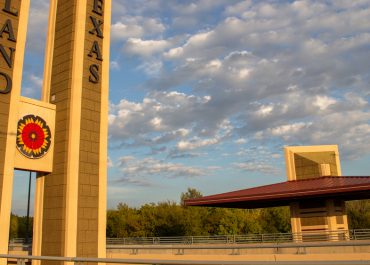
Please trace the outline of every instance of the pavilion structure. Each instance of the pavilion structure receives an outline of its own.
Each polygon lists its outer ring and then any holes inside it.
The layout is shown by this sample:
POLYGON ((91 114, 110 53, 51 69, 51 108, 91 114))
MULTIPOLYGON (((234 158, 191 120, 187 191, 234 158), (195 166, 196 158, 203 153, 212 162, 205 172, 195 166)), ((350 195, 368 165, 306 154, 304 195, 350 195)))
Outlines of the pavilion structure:
MULTIPOLYGON (((349 229, 345 209, 345 201, 365 199, 370 199, 370 177, 342 176, 341 171, 338 148, 336 145, 326 145, 324 146, 311 146, 285 147, 285 154, 286 168, 288 181, 279 183, 198 198, 186 200, 184 205, 191 206, 198 206, 251 209, 258 208, 264 208, 280 206, 289 206, 291 214, 291 222, 292 232, 295 236, 295 241, 300 241, 304 240, 304 235, 308 233, 328 234, 331 231, 343 231, 343 233, 337 233, 337 235, 345 235, 345 231, 349 229)), ((338 240, 347 238, 338 236, 330 239, 338 240)))

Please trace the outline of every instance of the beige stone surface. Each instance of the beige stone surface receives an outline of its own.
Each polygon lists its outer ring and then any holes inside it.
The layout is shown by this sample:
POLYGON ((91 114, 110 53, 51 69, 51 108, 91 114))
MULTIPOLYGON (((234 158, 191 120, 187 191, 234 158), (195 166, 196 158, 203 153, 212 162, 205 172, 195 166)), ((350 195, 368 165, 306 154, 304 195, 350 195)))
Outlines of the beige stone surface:
POLYGON ((73 0, 71 1, 61 1, 51 6, 50 13, 47 46, 47 53, 45 61, 45 76, 43 97, 52 103, 56 104, 56 135, 53 171, 50 175, 45 177, 45 183, 43 189, 43 202, 38 203, 44 208, 37 221, 39 229, 43 227, 41 235, 42 240, 34 254, 66 256, 105 257, 105 238, 107 147, 107 138, 109 58, 110 4, 110 0, 104 1, 104 14, 100 16, 92 11, 94 0, 73 0), (88 33, 94 28, 90 16, 94 16, 98 19, 104 21, 104 39, 100 38, 94 34, 88 33), (89 81, 91 64, 96 64, 99 69, 100 82, 94 83, 89 81), (95 54, 89 58, 92 44, 95 40, 98 44, 103 57, 103 61, 97 60, 95 54), (49 232, 50 226, 55 231, 49 232))
MULTIPOLYGON (((23 63, 26 37, 29 6, 29 1, 12 1, 11 10, 18 11, 18 16, 14 16, 8 13, 4 12, 3 8, 6 0, 0 0, 0 25, 3 26, 4 22, 9 19, 13 27, 16 42, 9 41, 5 32, 0 42, 5 48, 11 48, 16 49, 11 67, 9 67, 2 56, 0 56, 0 71, 8 75, 12 78, 13 87, 11 92, 7 94, 0 94, 0 105, 3 105, 0 112, 0 162, 0 196, 0 253, 7 253, 8 249, 8 241, 13 185, 14 163, 14 158, 16 139, 16 130, 18 115, 17 103, 19 102, 22 77, 23 63)), ((0 85, 3 89, 5 84, 4 78, 0 78, 0 85)), ((1 265, 6 264, 6 260, 0 260, 1 265)))
POLYGON ((53 163, 54 145, 55 118, 55 105, 44 102, 23 97, 21 97, 18 106, 18 119, 22 118, 26 115, 31 114, 42 117, 46 123, 49 127, 51 132, 51 143, 48 152, 43 157, 36 159, 30 159, 26 157, 17 150, 15 153, 15 157, 14 168, 22 170, 34 171, 39 172, 39 171, 46 172, 52 172, 53 163))
MULTIPOLYGON (((341 168, 340 164, 338 146, 334 145, 324 145, 322 146, 303 146, 285 147, 285 153, 286 169, 288 180, 290 181, 329 176, 341 176, 341 168)), ((311 200, 307 202, 295 202, 290 205, 292 230, 293 233, 312 232, 318 232, 325 234, 329 231, 348 230, 347 216, 345 214, 345 206, 343 201, 330 199, 332 200, 320 201, 311 200)), ((297 242, 305 239, 300 236, 296 237, 297 242)), ((334 236, 329 240, 338 240, 338 237, 334 236)))
POLYGON ((238 255, 222 254, 215 254, 216 251, 213 251, 213 254, 209 253, 204 255, 197 255, 191 254, 177 255, 176 253, 166 254, 140 254, 136 255, 119 253, 109 252, 107 254, 107 258, 136 259, 147 259, 149 265, 153 259, 160 260, 173 260, 180 261, 184 260, 201 261, 332 261, 355 260, 370 260, 370 253, 366 252, 356 253, 335 253, 335 256, 331 253, 323 254, 272 254, 262 250, 260 254, 242 254, 238 255))

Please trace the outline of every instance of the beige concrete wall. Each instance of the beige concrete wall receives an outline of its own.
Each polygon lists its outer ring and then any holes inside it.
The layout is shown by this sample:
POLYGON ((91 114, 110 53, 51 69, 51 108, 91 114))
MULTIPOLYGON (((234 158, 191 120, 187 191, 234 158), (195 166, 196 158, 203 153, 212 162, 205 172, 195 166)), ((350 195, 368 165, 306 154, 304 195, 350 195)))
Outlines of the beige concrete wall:
MULTIPOLYGON (((100 32, 96 32, 92 19, 99 23, 105 21, 103 9, 101 14, 93 13, 93 0, 88 0, 87 4, 85 28, 85 32, 88 32, 85 37, 83 72, 81 103, 81 119, 79 161, 78 219, 77 250, 77 255, 82 257, 87 256, 98 257, 98 248, 99 242, 98 238, 99 224, 99 199, 107 194, 99 194, 99 178, 106 179, 99 170, 100 167, 106 168, 106 164, 100 165, 103 161, 100 160, 100 156, 106 159, 106 153, 101 154, 100 143, 107 143, 107 134, 101 133, 101 129, 102 120, 104 120, 103 126, 108 126, 105 122, 108 116, 102 116, 102 106, 108 106, 108 101, 102 101, 102 93, 107 93, 108 89, 102 89, 102 73, 104 58, 109 56, 103 53, 103 41, 105 32, 103 27, 99 27, 103 36, 99 36, 100 32), (98 55, 94 53, 90 56, 94 41, 96 42, 103 57, 99 61, 98 55), (99 78, 99 82, 95 77, 91 77, 90 66, 95 64, 99 78), (94 82, 89 81, 93 78, 94 82)), ((103 77, 107 79, 108 75, 103 77)))
POLYGON ((55 147, 53 166, 53 173, 45 177, 45 183, 43 211, 42 250, 42 255, 50 255, 63 256, 64 252, 65 233, 65 225, 66 195, 68 151, 67 152, 68 143, 69 115, 68 108, 70 104, 69 100, 71 96, 71 71, 73 50, 69 49, 73 45, 74 17, 72 12, 67 12, 67 10, 74 10, 75 8, 73 1, 58 1, 59 14, 56 18, 56 27, 54 43, 55 43, 55 50, 53 54, 51 86, 50 91, 53 98, 52 103, 56 105, 57 112, 56 115, 55 147))
POLYGON ((282 248, 278 249, 274 248, 260 249, 248 249, 234 250, 230 249, 220 250, 211 249, 199 250, 189 250, 185 249, 181 254, 177 249, 161 250, 138 250, 137 254, 133 254, 132 249, 122 250, 116 250, 108 249, 107 254, 107 258, 140 259, 146 259, 151 260, 155 259, 176 260, 186 260, 231 261, 247 261, 251 260, 262 261, 304 261, 327 260, 366 260, 370 259, 370 246, 347 246, 343 247, 331 246, 329 247, 316 247, 300 249, 296 248, 282 248))
MULTIPOLYGON (((287 175, 289 181, 300 180, 329 176, 341 176, 341 171, 338 147, 335 145, 330 145, 326 146, 309 146, 285 147, 285 155, 287 175)), ((344 230, 348 230, 348 225, 344 202, 339 200, 308 200, 310 201, 292 202, 290 207, 291 211, 291 215, 292 233, 298 233, 315 231, 318 232, 327 233, 327 231, 344 230)), ((297 237, 296 240, 300 241, 305 239, 297 237)), ((331 240, 338 240, 334 236, 331 240)))
POLYGON ((43 157, 36 159, 31 159, 25 156, 19 151, 15 152, 15 157, 14 168, 22 170, 33 171, 52 172, 54 148, 54 142, 55 120, 55 105, 40 101, 28 98, 21 97, 18 106, 18 119, 22 119, 25 115, 33 114, 42 118, 46 123, 50 130, 50 145, 47 152, 43 157))
MULTIPOLYGON (((12 80, 12 89, 8 94, 0 93, 0 187, 0 253, 7 253, 8 249, 8 241, 10 218, 13 185, 14 163, 14 156, 16 149, 16 131, 18 115, 17 103, 19 102, 21 87, 22 73, 26 36, 29 5, 29 1, 23 1, 17 0, 11 1, 9 10, 6 10, 5 0, 0 0, 0 28, 7 24, 7 32, 3 32, 0 44, 7 53, 10 58, 10 65, 0 53, 0 71, 2 74, 0 77, 0 89, 3 93, 7 84, 4 74, 12 80), (14 51, 11 57, 11 48, 14 51), (13 36, 10 32, 12 28, 13 36)), ((0 264, 5 264, 5 260, 1 260, 0 264)))
POLYGON ((315 177, 317 177, 321 175, 320 168, 321 168, 320 164, 324 164, 329 165, 332 176, 341 176, 341 168, 340 164, 338 146, 336 145, 323 145, 321 146, 290 146, 284 148, 286 167, 286 172, 288 180, 297 180, 315 177))
MULTIPOLYGON (((105 231, 106 199, 107 142, 108 96, 110 8, 110 1, 92 0, 75 0, 71 1, 58 1, 57 6, 50 12, 49 27, 48 54, 45 63, 45 73, 50 75, 50 90, 44 92, 45 97, 49 97, 50 102, 56 104, 57 113, 56 118, 54 169, 53 173, 45 177, 42 228, 42 255, 72 256, 91 257, 105 257, 105 231), (100 25, 97 30, 94 26, 93 19, 100 25), (101 52, 102 58, 98 58, 101 52)), ((49 89, 45 84, 45 90, 49 89)))
MULTIPOLYGON (((149 265, 151 260, 155 259, 170 260, 219 261, 290 261, 342 260, 370 260, 370 246, 328 246, 330 247, 294 248, 282 248, 278 249, 274 248, 264 249, 250 249, 234 250, 230 249, 224 250, 213 250, 209 249, 201 250, 185 250, 179 254, 178 249, 158 250, 140 250, 134 255, 131 249, 123 250, 117 250, 107 249, 107 258, 140 259, 147 259, 149 265)), ((11 254, 28 255, 27 251, 22 251, 17 249, 9 253, 11 254)), ((167 247, 180 247, 170 245, 167 247)), ((134 244, 131 248, 135 248, 134 244)))
MULTIPOLYGON (((230 255, 234 254, 243 255, 253 255, 276 254, 308 254, 345 253, 370 253, 370 241, 369 245, 361 246, 336 246, 310 247, 301 248, 295 247, 284 248, 284 247, 276 249, 276 244, 269 243, 259 244, 237 244, 236 247, 246 247, 246 249, 232 249, 232 244, 224 245, 194 245, 194 247, 205 247, 210 246, 211 248, 216 246, 219 247, 225 247, 229 249, 186 249, 190 245, 184 245, 185 249, 180 249, 182 245, 161 245, 161 247, 166 247, 169 249, 150 249, 151 246, 146 246, 146 249, 136 249, 137 248, 143 248, 143 245, 131 245, 129 249, 126 244, 124 247, 128 249, 108 249, 107 252, 107 258, 114 258, 123 255, 141 256, 142 255, 168 255, 169 259, 171 255, 189 255, 213 256, 222 255, 230 255), (261 246, 268 247, 270 244, 271 248, 252 248, 252 246, 261 246), (138 253, 134 252, 135 248, 138 253)), ((284 242, 278 245, 284 246, 284 242)))
POLYGON ((334 151, 324 151, 322 152, 299 152, 294 154, 295 169, 296 175, 296 179, 299 180, 313 178, 317 178, 318 176, 322 176, 321 168, 324 168, 320 165, 328 165, 330 168, 330 175, 334 176, 338 176, 338 166, 336 163, 336 155, 334 151))

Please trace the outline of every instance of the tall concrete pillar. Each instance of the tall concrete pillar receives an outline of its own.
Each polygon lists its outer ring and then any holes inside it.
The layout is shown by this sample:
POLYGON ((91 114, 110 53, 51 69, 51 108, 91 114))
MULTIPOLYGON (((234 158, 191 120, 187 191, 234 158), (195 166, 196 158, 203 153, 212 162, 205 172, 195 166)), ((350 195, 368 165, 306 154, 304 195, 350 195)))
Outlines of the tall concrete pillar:
MULTIPOLYGON (((13 178, 15 163, 16 141, 18 114, 18 110, 20 98, 22 74, 29 7, 29 1, 11 0, 0 0, 0 253, 8 253, 8 248, 9 232, 13 183, 13 178)), ((6 260, 1 260, 0 265, 6 264, 6 260)))
POLYGON ((51 103, 56 105, 56 120, 54 157, 52 173, 44 177, 44 188, 41 183, 39 192, 44 195, 37 197, 36 205, 43 207, 36 220, 38 232, 34 236, 42 238, 36 247, 42 253, 35 253, 49 256, 88 257, 105 257, 106 198, 108 104, 109 70, 109 51, 111 4, 110 0, 73 0, 63 1, 51 1, 47 50, 45 62, 45 75, 43 96, 51 103))

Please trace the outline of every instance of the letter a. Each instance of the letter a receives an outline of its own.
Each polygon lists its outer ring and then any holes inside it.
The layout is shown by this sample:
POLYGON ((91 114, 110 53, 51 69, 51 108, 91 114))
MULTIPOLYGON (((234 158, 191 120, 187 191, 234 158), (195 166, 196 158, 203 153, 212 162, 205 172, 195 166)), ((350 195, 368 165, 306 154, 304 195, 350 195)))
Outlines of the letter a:
POLYGON ((8 19, 3 26, 0 31, 0 37, 3 38, 3 33, 7 33, 8 35, 8 40, 11 41, 16 42, 16 38, 15 38, 12 24, 10 19, 8 19))
POLYGON ((96 55, 96 59, 100 61, 104 61, 103 60, 101 52, 99 45, 97 41, 94 41, 94 42, 89 54, 88 55, 89 57, 93 57, 93 53, 94 54, 96 55))

